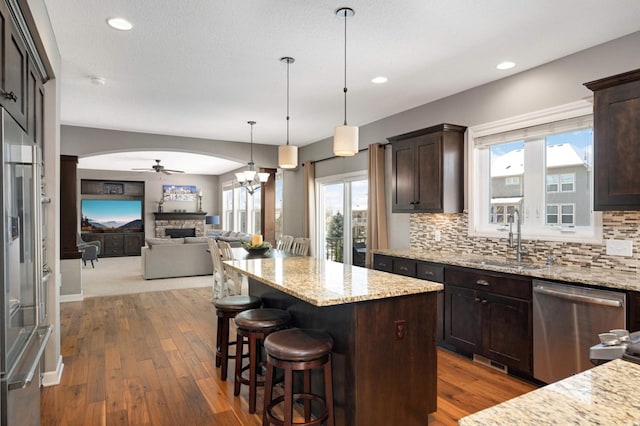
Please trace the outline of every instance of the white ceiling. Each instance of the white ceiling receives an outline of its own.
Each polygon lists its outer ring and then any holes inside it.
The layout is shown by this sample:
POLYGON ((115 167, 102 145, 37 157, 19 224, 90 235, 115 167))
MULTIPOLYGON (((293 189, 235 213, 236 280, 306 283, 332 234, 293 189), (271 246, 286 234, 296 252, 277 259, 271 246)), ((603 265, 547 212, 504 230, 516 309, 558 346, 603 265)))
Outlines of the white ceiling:
MULTIPOLYGON (((45 0, 63 59, 61 120, 63 124, 213 139, 249 142, 248 120, 255 120, 254 143, 281 145, 286 138, 286 66, 278 59, 290 55, 297 61, 291 65, 291 143, 300 146, 331 136, 335 126, 343 123, 344 21, 335 17, 335 9, 344 6, 353 7, 356 15, 347 21, 348 53, 348 124, 361 125, 539 65, 567 55, 640 30, 640 0, 351 0, 347 1, 255 0, 166 0, 144 1, 118 0, 45 0), (127 33, 108 28, 106 18, 118 16, 130 20, 135 28, 127 33), (516 62, 516 68, 501 72, 494 67, 505 59, 516 62), (369 81, 380 74, 390 79, 380 86, 369 81), (107 84, 100 86, 91 83, 90 77, 103 77, 107 84)), ((174 168, 187 168, 179 163, 174 168)))

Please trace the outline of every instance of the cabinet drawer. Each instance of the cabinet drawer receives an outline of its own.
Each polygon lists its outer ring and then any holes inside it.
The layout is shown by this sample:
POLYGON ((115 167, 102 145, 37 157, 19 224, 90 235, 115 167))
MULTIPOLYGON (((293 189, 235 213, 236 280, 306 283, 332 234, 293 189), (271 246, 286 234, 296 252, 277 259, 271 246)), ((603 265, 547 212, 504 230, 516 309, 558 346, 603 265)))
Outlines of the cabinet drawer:
POLYGON ((411 277, 416 277, 416 261, 408 259, 396 258, 393 262, 393 273, 411 277))
POLYGON ((374 264, 373 269, 388 272, 393 272, 393 258, 389 256, 377 254, 374 254, 374 264))
POLYGON ((445 273, 445 280, 446 284, 451 284, 472 289, 484 291, 491 293, 527 300, 531 300, 532 291, 530 278, 516 276, 491 272, 460 268, 451 267, 447 267, 445 273))
POLYGON ((416 277, 418 278, 440 283, 444 282, 444 267, 441 265, 434 264, 422 262, 418 262, 416 266, 416 277))

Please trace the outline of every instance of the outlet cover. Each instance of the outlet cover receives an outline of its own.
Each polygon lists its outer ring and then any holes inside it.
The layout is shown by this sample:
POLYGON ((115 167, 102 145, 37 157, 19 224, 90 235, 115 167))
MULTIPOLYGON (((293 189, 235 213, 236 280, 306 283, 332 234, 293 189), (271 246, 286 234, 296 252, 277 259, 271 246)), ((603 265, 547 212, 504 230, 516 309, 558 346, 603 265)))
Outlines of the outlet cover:
POLYGON ((631 240, 622 240, 606 239, 606 255, 632 257, 633 245, 631 240))
POLYGON ((439 230, 435 230, 434 235, 434 239, 436 242, 440 242, 441 240, 441 231, 439 230))

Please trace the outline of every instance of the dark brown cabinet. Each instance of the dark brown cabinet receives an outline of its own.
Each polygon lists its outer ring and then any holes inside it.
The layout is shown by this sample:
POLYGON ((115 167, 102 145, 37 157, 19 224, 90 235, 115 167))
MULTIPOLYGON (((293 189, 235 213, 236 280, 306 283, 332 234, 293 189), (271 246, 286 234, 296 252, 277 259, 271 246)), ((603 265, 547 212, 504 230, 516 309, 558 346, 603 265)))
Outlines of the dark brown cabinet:
POLYGON ((458 350, 471 354, 478 354, 524 373, 532 374, 532 336, 531 279, 524 277, 447 266, 445 270, 445 334, 444 341, 458 350))
POLYGON ((466 127, 448 124, 442 124, 436 126, 388 138, 392 145, 393 202, 392 209, 393 213, 414 212, 454 213, 463 211, 464 134, 466 127))
MULTIPOLYGON (((444 273, 444 265, 417 260, 390 256, 378 254, 374 254, 373 259, 373 269, 426 280, 441 283, 443 283, 444 273)), ((443 342, 444 338, 444 291, 437 291, 437 336, 438 342, 443 342)))
POLYGON ((594 210, 640 210, 640 153, 640 69, 584 84, 594 92, 594 210))
POLYGON ((2 34, 2 39, 0 49, 0 105, 5 108, 14 119, 26 130, 27 128, 27 69, 28 57, 26 48, 13 22, 5 2, 0 2, 0 22, 2 34))
POLYGON ((128 232, 120 233, 116 232, 102 233, 96 233, 86 232, 82 234, 82 239, 87 242, 92 241, 101 241, 102 250, 99 257, 111 257, 134 256, 139 256, 141 253, 141 248, 144 244, 144 232, 128 232))

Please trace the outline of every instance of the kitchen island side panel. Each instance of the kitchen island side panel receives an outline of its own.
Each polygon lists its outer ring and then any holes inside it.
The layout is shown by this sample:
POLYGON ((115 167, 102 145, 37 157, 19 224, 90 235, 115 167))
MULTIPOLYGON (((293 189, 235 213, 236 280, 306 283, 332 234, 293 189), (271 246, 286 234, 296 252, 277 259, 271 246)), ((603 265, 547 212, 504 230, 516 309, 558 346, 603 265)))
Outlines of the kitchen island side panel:
MULTIPOLYGON (((428 413, 436 411, 436 293, 429 293, 323 307, 317 307, 250 278, 249 283, 249 294, 263 298, 263 306, 289 310, 292 316, 291 327, 324 329, 335 339, 332 355, 333 371, 334 405, 337 425, 365 425, 369 426, 397 424, 422 426, 427 423, 428 413), (404 321, 404 339, 396 340, 396 321, 404 321)), ((322 378, 319 371, 312 376, 312 391, 322 395, 322 378)))

